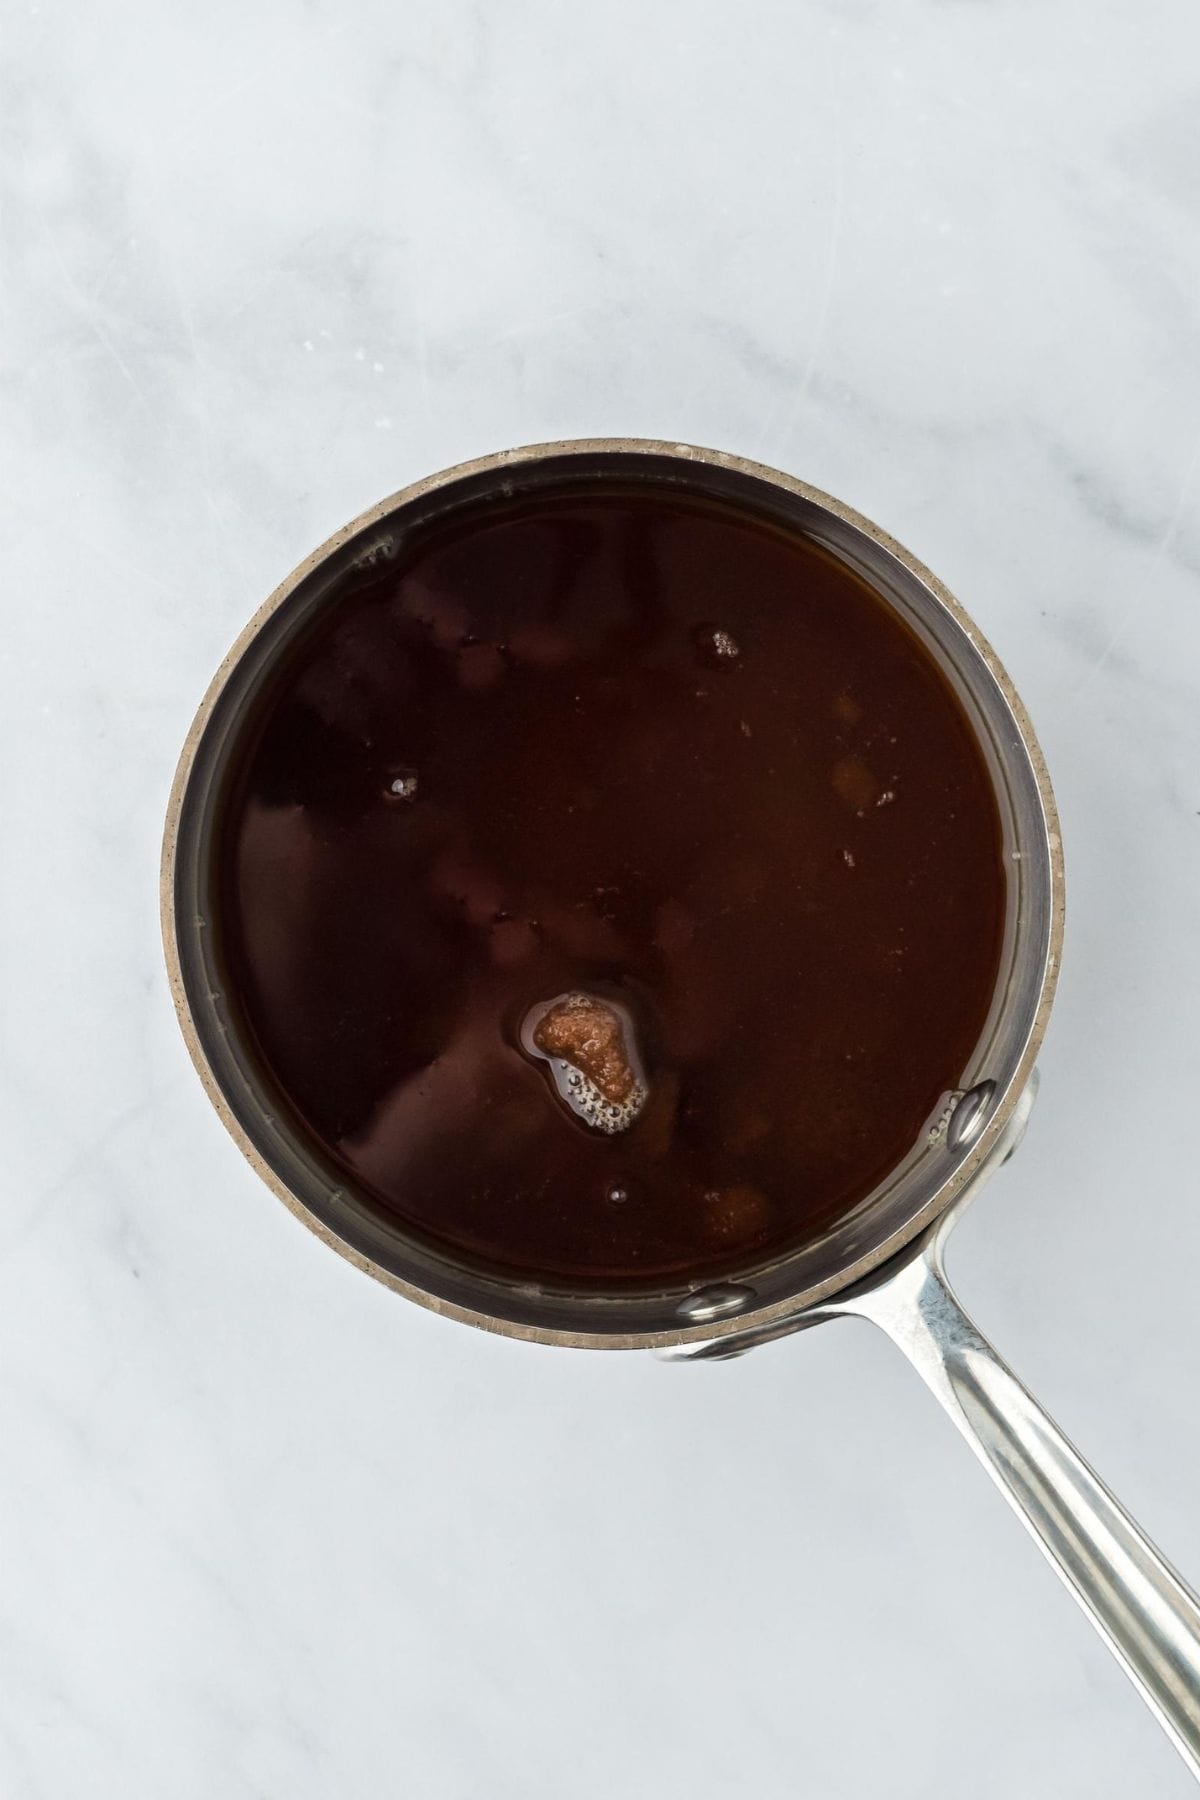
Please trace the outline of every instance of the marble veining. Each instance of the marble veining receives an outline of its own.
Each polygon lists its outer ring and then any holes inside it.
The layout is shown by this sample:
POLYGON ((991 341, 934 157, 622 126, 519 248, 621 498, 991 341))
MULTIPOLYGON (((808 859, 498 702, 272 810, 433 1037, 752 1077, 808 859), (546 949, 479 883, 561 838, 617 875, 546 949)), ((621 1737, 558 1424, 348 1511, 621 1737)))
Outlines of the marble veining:
POLYGON ((331 529, 403 482, 465 456, 554 436, 633 433, 716 445, 778 463, 876 517, 955 589, 1006 660, 1041 732, 1062 810, 1070 900, 1064 973, 1028 1141, 957 1235, 952 1272, 980 1321, 1183 1571, 1200 1580, 1195 1110, 1200 943, 1200 21, 1185 0, 1141 10, 1110 0, 813 0, 742 7, 625 0, 581 11, 534 0, 83 8, 13 0, 0 76, 4 852, 0 1090, 8 1168, 0 1264, 0 1784, 6 1800, 306 1800, 406 1792, 431 1800, 606 1800, 610 1793, 1050 1800, 1182 1800, 1191 1785, 1118 1673, 907 1371, 865 1327, 837 1326, 711 1371, 526 1348, 446 1325, 376 1288, 302 1231, 239 1161, 188 1068, 162 978, 155 879, 160 824, 178 746, 215 664, 260 598, 331 529))

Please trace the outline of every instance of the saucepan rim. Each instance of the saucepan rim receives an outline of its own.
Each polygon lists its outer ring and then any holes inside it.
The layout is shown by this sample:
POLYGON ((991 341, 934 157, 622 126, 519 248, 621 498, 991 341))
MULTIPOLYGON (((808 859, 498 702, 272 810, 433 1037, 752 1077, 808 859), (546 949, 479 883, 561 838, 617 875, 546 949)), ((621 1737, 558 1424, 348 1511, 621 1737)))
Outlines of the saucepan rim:
POLYGON ((787 474, 731 453, 661 440, 600 437, 530 445, 467 461, 422 479, 370 507, 320 545, 269 596, 237 638, 209 685, 184 744, 171 791, 163 840, 160 891, 163 940, 170 987, 185 1043, 213 1106, 251 1166, 290 1211, 347 1260, 407 1298, 448 1317, 512 1337, 579 1348, 658 1348, 767 1327, 852 1285, 900 1252, 948 1209, 989 1157, 1028 1080, 1045 1032, 1059 968, 1064 919, 1062 846, 1050 779, 1031 722, 1001 661, 958 601, 919 561, 878 526, 839 500, 787 474), (989 1096, 981 1128, 945 1162, 945 1174, 924 1172, 919 1205, 872 1235, 883 1214, 865 1205, 845 1251, 830 1249, 836 1265, 821 1279, 788 1281, 802 1268, 802 1252, 735 1273, 722 1283, 683 1280, 650 1293, 603 1296, 488 1275, 416 1244, 392 1224, 385 1239, 347 1189, 296 1176, 296 1138, 271 1114, 236 1055, 236 1034, 208 958, 206 832, 224 739, 232 734, 256 683, 286 645, 289 620, 337 572, 393 554, 407 517, 553 480, 619 476, 670 483, 685 492, 720 493, 745 507, 784 506, 803 517, 802 527, 866 576, 954 666, 948 669, 962 694, 984 707, 994 780, 1013 792, 1020 817, 1020 847, 1013 850, 1010 987, 992 1048, 1000 1078, 983 1084, 989 1096))

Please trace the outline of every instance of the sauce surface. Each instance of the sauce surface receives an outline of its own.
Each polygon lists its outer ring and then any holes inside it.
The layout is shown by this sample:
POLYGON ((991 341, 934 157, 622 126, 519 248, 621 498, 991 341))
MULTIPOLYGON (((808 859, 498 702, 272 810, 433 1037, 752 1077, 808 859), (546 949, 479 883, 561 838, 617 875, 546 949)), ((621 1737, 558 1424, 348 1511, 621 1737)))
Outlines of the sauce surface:
POLYGON ((220 826, 217 928, 229 982, 262 1065, 331 1169, 420 1237, 489 1267, 589 1286, 637 1284, 681 1272, 709 1276, 799 1245, 859 1202, 924 1134, 945 1095, 959 1085, 988 1013, 1000 952, 1005 894, 999 818, 984 760, 960 705, 921 643, 862 581, 814 544, 705 501, 616 488, 574 497, 526 498, 444 523, 368 577, 354 577, 274 679, 235 762, 220 826), (549 1054, 577 1042, 591 1072, 549 1054), (595 1076, 592 1112, 576 1104, 595 1076))

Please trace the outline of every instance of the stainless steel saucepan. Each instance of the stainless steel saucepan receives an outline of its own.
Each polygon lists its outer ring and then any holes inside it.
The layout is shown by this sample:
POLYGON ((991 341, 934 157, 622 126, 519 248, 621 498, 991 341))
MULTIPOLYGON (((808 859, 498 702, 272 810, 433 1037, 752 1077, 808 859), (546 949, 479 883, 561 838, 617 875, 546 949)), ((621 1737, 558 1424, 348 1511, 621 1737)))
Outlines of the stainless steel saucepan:
POLYGON ((1200 1777, 1200 1604, 974 1327, 948 1287, 942 1264, 944 1239, 966 1201, 1015 1147, 1032 1106, 1035 1059, 1051 1004, 1062 935, 1062 861, 1053 797, 1031 725, 1003 668, 968 616, 939 582, 885 533, 838 502, 781 473, 712 450, 641 440, 583 440, 525 448, 468 463, 412 485, 337 533, 290 576, 251 621, 217 673, 187 738, 170 801, 162 871, 163 929, 171 984, 187 1044, 213 1104, 252 1164, 285 1203, 332 1247, 400 1293, 452 1318, 541 1343, 598 1348, 650 1348, 671 1361, 721 1359, 829 1319, 850 1316, 872 1320, 902 1349, 954 1421, 1105 1639, 1196 1775, 1200 1777), (498 1278, 440 1254, 379 1215, 327 1168, 279 1115, 239 1034, 213 938, 214 826, 223 780, 261 689, 294 639, 335 596, 346 572, 395 555, 413 529, 466 505, 615 481, 712 497, 807 534, 857 571, 921 636, 962 701, 988 761, 1004 831, 1007 898, 1004 947, 990 1016, 948 1115, 856 1209, 798 1252, 737 1269, 721 1283, 661 1285, 652 1291, 606 1295, 498 1278))

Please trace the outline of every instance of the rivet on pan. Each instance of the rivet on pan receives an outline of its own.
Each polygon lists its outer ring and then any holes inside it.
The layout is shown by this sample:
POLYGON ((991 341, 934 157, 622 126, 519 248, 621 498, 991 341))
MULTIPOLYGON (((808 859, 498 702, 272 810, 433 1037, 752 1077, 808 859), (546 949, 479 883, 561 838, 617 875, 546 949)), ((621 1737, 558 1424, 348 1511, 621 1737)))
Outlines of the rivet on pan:
POLYGON ((742 1310, 755 1298, 754 1289, 736 1284, 716 1284, 692 1293, 678 1305, 677 1314, 692 1323, 699 1324, 715 1321, 742 1310))
POLYGON ((369 545, 357 556, 351 566, 355 573, 368 573, 383 564, 394 560, 398 550, 398 540, 394 534, 384 534, 369 545))
POLYGON ((947 1130, 947 1145, 953 1152, 968 1148, 980 1135, 990 1113, 996 1089, 994 1081, 985 1080, 963 1094, 954 1111, 947 1130))

